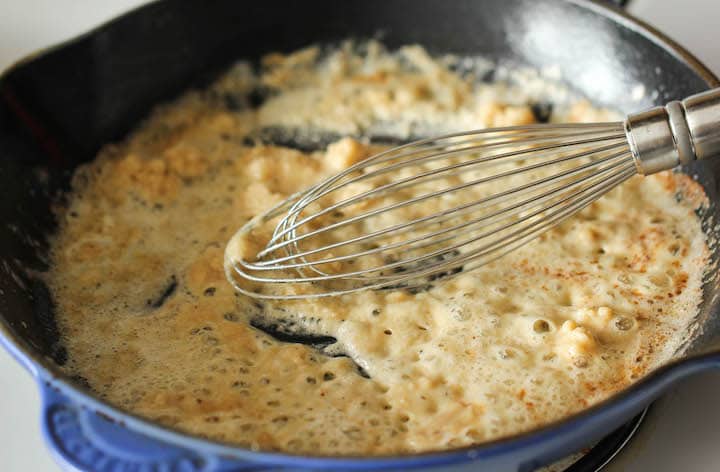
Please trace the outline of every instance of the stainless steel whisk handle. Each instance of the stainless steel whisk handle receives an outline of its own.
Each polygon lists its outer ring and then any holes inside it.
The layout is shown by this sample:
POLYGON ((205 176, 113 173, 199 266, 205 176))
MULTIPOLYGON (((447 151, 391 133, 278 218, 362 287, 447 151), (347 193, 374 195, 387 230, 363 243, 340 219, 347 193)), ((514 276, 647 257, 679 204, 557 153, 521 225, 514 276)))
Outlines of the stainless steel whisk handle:
POLYGON ((720 87, 691 96, 681 101, 672 101, 664 107, 658 107, 628 116, 625 121, 625 129, 629 145, 639 173, 646 175, 669 169, 699 159, 720 155, 720 87))

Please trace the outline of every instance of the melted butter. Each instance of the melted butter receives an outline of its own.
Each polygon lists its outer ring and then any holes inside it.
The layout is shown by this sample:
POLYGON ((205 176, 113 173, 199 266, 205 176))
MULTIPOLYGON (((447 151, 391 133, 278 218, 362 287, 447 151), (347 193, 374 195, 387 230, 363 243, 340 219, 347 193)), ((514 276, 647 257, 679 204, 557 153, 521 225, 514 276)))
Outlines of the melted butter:
MULTIPOLYGON (((364 55, 353 54, 347 47, 321 60, 316 49, 266 57, 264 73, 255 78, 241 64, 206 92, 194 92, 160 109, 122 145, 107 147, 96 161, 78 170, 61 229, 53 244, 53 265, 48 277, 56 301, 60 328, 69 353, 68 372, 84 377, 95 392, 111 403, 179 430, 256 449, 318 454, 388 454, 443 449, 495 439, 552 422, 606 398, 673 356, 696 312, 707 251, 693 205, 676 196, 700 191, 688 176, 668 173, 633 179, 539 239, 503 259, 419 293, 374 291, 327 299, 263 304, 235 294, 223 276, 224 244, 243 223, 293 193, 371 153, 375 149, 346 138, 322 151, 306 153, 278 146, 249 145, 245 138, 264 126, 363 134, 391 121, 393 133, 409 133, 425 128, 448 130, 532 122, 530 108, 517 103, 518 91, 465 79, 414 46, 393 56, 372 42, 364 55), (279 341, 250 325, 280 323, 291 332, 330 336, 337 341, 328 348, 279 341), (259 83, 276 91, 259 109, 228 110, 226 97, 240 97, 259 83)), ((607 113, 580 102, 556 113, 556 120, 602 120, 607 113)))

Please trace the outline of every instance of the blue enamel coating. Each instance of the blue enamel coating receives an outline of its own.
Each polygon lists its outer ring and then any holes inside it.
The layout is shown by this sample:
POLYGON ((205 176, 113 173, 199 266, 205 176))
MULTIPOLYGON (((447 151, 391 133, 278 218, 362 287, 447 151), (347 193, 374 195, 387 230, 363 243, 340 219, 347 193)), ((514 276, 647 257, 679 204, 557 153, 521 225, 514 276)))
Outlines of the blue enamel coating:
POLYGON ((589 445, 625 422, 674 383, 694 373, 720 367, 720 355, 710 355, 684 361, 660 370, 642 383, 631 388, 616 398, 558 425, 508 440, 459 451, 399 457, 357 458, 326 458, 255 452, 221 445, 169 431, 103 404, 90 396, 57 379, 23 352, 21 348, 5 336, 0 336, 0 343, 33 374, 40 386, 43 403, 42 431, 54 458, 65 471, 115 472, 127 470, 181 472, 218 472, 248 470, 381 470, 397 469, 452 470, 484 470, 530 472, 538 466, 555 460, 589 445))
POLYGON ((43 435, 51 450, 55 459, 65 470, 91 470, 100 472, 131 469, 148 470, 164 468, 169 471, 186 472, 204 469, 207 461, 195 453, 140 435, 78 405, 71 402, 57 390, 46 384, 41 387, 43 401, 42 426, 43 435))

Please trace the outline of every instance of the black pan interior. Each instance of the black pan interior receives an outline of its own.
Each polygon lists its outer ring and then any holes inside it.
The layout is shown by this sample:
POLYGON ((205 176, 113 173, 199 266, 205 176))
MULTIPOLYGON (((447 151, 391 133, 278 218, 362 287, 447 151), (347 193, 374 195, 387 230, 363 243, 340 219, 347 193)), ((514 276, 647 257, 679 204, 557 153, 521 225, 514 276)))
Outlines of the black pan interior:
MULTIPOLYGON (((36 275, 46 267, 47 236, 57 227, 51 208, 60 198, 76 165, 91 159, 104 143, 120 139, 157 103, 174 97, 190 86, 202 86, 239 58, 251 59, 273 50, 288 51, 319 42, 333 42, 348 38, 379 37, 390 47, 419 42, 432 52, 482 56, 508 66, 556 66, 570 87, 595 102, 626 112, 707 89, 711 75, 703 76, 693 69, 692 60, 670 49, 614 14, 604 14, 598 5, 551 0, 362 0, 295 2, 268 0, 257 2, 181 0, 151 4, 74 41, 18 65, 0 78, 0 185, 3 189, 0 211, 0 318, 15 335, 29 343, 36 353, 62 364, 67 356, 58 341, 50 294, 36 275), (640 84, 647 93, 640 101, 629 101, 629 91, 640 84)), ((717 169, 699 165, 694 168, 712 200, 718 199, 717 169)), ((716 309, 710 301, 717 281, 711 281, 701 317, 708 321, 716 309)))

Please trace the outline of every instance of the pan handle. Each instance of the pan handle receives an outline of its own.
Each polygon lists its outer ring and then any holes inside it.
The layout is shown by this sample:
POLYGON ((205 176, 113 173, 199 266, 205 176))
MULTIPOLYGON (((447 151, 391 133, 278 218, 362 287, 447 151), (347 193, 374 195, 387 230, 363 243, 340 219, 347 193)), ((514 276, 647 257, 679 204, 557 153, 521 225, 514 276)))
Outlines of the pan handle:
POLYGON ((46 381, 41 384, 42 409, 41 428, 46 442, 54 459, 64 470, 102 472, 110 472, 120 470, 160 470, 170 472, 217 472, 233 470, 258 470, 258 464, 245 463, 207 456, 156 440, 133 431, 114 421, 75 403, 46 381))

